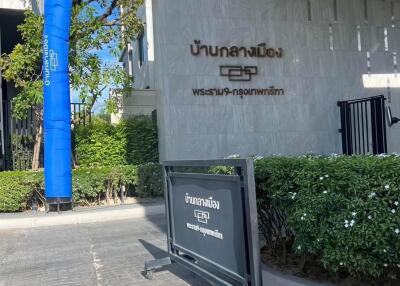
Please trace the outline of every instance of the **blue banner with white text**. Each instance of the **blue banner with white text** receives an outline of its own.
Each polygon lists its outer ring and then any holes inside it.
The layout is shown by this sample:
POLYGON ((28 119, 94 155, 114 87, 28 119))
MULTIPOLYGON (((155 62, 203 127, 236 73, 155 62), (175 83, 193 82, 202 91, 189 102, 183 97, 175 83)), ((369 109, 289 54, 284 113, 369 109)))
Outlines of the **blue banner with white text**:
POLYGON ((43 63, 44 99, 44 156, 45 178, 45 195, 47 200, 71 200, 72 196, 71 141, 71 120, 70 97, 70 89, 68 69, 69 40, 72 2, 72 0, 45 0, 44 5, 43 63))

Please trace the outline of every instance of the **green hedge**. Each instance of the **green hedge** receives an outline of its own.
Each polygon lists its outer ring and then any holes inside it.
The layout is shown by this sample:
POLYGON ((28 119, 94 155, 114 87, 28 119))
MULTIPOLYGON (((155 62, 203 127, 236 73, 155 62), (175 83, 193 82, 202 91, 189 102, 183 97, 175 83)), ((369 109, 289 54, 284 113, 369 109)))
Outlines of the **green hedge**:
POLYGON ((154 163, 159 161, 158 152, 158 142, 157 125, 153 122, 151 118, 147 116, 138 116, 129 118, 121 123, 124 128, 127 144, 127 152, 126 157, 128 164, 132 164, 137 165, 149 163, 154 163))
POLYGON ((137 165, 152 162, 158 162, 158 147, 157 126, 148 116, 137 116, 121 121, 118 125, 113 125, 101 118, 94 118, 91 124, 84 126, 77 126, 73 133, 74 151, 77 165, 84 167, 125 165, 128 164, 137 165))
POLYGON ((35 190, 40 190, 43 188, 41 187, 43 180, 43 172, 12 171, 14 172, 0 172, 0 212, 11 212, 18 211, 25 208, 27 203, 35 190))
MULTIPOLYGON (((73 195, 74 203, 82 205, 90 205, 97 204, 102 200, 118 200, 121 196, 121 191, 142 197, 158 197, 163 195, 163 188, 161 176, 161 167, 157 164, 147 164, 143 166, 131 166, 101 167, 79 168, 73 171, 73 195)), ((44 185, 43 172, 16 171, 10 172, 0 172, 0 212, 11 212, 20 211, 26 209, 35 191, 39 194, 39 197, 43 196, 44 185)))
POLYGON ((84 167, 105 166, 126 165, 126 137, 124 128, 120 125, 114 126, 104 120, 97 118, 93 118, 91 124, 85 125, 77 126, 73 134, 73 138, 75 155, 78 165, 84 167))
POLYGON ((147 163, 139 166, 137 170, 137 186, 136 191, 139 197, 144 197, 142 198, 151 197, 162 197, 164 189, 163 188, 162 169, 161 165, 154 163, 147 163))
POLYGON ((291 158, 276 157, 257 160, 255 166, 260 227, 269 246, 279 245, 285 247, 292 247, 292 251, 304 257, 318 257, 325 268, 333 273, 346 272, 357 277, 385 278, 391 280, 400 279, 400 158, 395 156, 384 157, 368 156, 337 156, 333 157, 313 157, 291 158))

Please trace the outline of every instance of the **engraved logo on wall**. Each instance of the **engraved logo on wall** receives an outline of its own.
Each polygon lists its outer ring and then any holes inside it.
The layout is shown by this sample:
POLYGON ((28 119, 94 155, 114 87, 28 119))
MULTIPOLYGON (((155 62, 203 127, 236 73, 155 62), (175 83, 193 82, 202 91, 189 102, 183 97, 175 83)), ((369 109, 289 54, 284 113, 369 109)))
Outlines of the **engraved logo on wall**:
MULTIPOLYGON (((245 46, 220 46, 206 45, 202 44, 200 40, 195 40, 193 44, 190 45, 190 51, 193 56, 199 57, 203 56, 208 57, 231 58, 260 58, 279 59, 283 57, 283 48, 278 48, 268 47, 266 43, 261 43, 256 46, 247 47, 245 46)), ((239 96, 243 99, 243 96, 278 96, 286 94, 283 88, 275 88, 274 84, 267 87, 254 87, 250 88, 237 85, 233 86, 217 87, 204 87, 191 89, 194 96, 231 96, 239 96)), ((231 82, 251 82, 254 76, 258 75, 259 70, 258 66, 248 65, 221 65, 219 68, 219 75, 224 78, 226 78, 231 82)))
POLYGON ((223 65, 225 66, 220 66, 220 76, 224 77, 228 77, 229 81, 251 81, 253 75, 257 75, 258 73, 258 67, 256 66, 241 66, 227 65, 223 65))

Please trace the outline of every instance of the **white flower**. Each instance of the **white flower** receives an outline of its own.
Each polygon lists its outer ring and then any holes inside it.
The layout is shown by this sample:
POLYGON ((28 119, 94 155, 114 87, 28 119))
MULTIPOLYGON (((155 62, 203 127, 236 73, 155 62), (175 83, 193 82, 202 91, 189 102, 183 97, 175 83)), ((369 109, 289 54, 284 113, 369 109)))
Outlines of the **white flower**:
POLYGON ((354 219, 353 221, 352 219, 350 222, 350 227, 352 227, 355 223, 354 219))
POLYGON ((390 211, 394 214, 397 212, 395 211, 397 210, 393 209, 390 211))
POLYGON ((354 217, 358 214, 356 212, 352 212, 352 216, 354 217))
POLYGON ((395 201, 394 204, 396 206, 398 206, 399 202, 397 201, 395 201))
POLYGON ((371 221, 372 217, 371 214, 370 216, 369 214, 368 219, 370 219, 371 221))
POLYGON ((377 193, 373 192, 369 194, 368 197, 371 198, 375 197, 377 195, 375 194, 377 193))
POLYGON ((384 251, 382 252, 387 253, 387 250, 385 249, 382 250, 384 251))
POLYGON ((343 262, 340 262, 340 266, 343 266, 343 262))
POLYGON ((324 178, 325 177, 322 177, 318 178, 322 181, 324 178))
POLYGON ((389 190, 390 187, 389 184, 386 184, 385 186, 385 190, 389 190))
POLYGON ((400 268, 400 264, 397 264, 397 267, 400 268))
POLYGON ((329 192, 325 190, 324 192, 323 190, 323 194, 327 194, 329 192))
POLYGON ((345 228, 348 228, 349 227, 349 223, 348 220, 345 220, 344 223, 345 228))
POLYGON ((389 265, 385 263, 383 266, 386 267, 389 265))
POLYGON ((399 229, 395 229, 394 233, 395 232, 397 235, 398 233, 399 235, 400 231, 399 229))
POLYGON ((300 245, 296 248, 299 250, 301 250, 301 245, 300 245))
POLYGON ((325 178, 329 178, 329 174, 328 176, 326 173, 325 178))

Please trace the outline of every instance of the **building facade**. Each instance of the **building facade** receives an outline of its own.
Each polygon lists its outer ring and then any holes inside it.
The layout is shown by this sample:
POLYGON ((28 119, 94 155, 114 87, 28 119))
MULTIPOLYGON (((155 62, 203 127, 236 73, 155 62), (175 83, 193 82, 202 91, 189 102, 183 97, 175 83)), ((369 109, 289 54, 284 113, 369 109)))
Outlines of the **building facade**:
MULTIPOLYGON (((16 27, 23 22, 24 16, 24 11, 27 9, 32 9, 39 14, 43 9, 43 1, 31 0, 33 1, 19 0, 0 0, 0 54, 9 53, 11 52, 16 44, 21 41, 21 39, 16 27)), ((4 80, 1 76, 1 70, 0 73, 0 81, 1 85, 0 92, 0 98, 1 102, 0 109, 0 170, 4 170, 7 159, 10 155, 11 134, 13 126, 16 122, 13 122, 11 115, 11 99, 15 96, 16 92, 15 88, 13 84, 4 80)), ((23 132, 31 128, 26 120, 26 126, 22 126, 22 122, 17 122, 21 125, 21 129, 23 132)))
MULTIPOLYGON (((138 13, 145 25, 144 30, 125 50, 121 58, 126 68, 135 78, 137 90, 154 90, 160 142, 160 160, 223 158, 236 153, 242 156, 279 154, 286 155, 299 155, 309 153, 326 154, 343 152, 343 136, 338 130, 342 128, 343 118, 352 119, 351 141, 361 140, 361 136, 370 137, 374 127, 360 127, 361 121, 371 121, 376 114, 365 102, 365 112, 370 115, 363 118, 359 109, 353 108, 347 117, 341 117, 338 101, 361 99, 384 94, 386 106, 390 106, 394 115, 400 115, 400 86, 397 78, 400 43, 400 0, 362 0, 233 0, 225 1, 203 0, 148 0, 138 13)), ((386 126, 381 127, 385 132, 386 152, 400 152, 400 125, 386 126)), ((372 153, 372 137, 363 153, 372 153)), ((127 116, 132 113, 122 105, 121 114, 127 116)))

